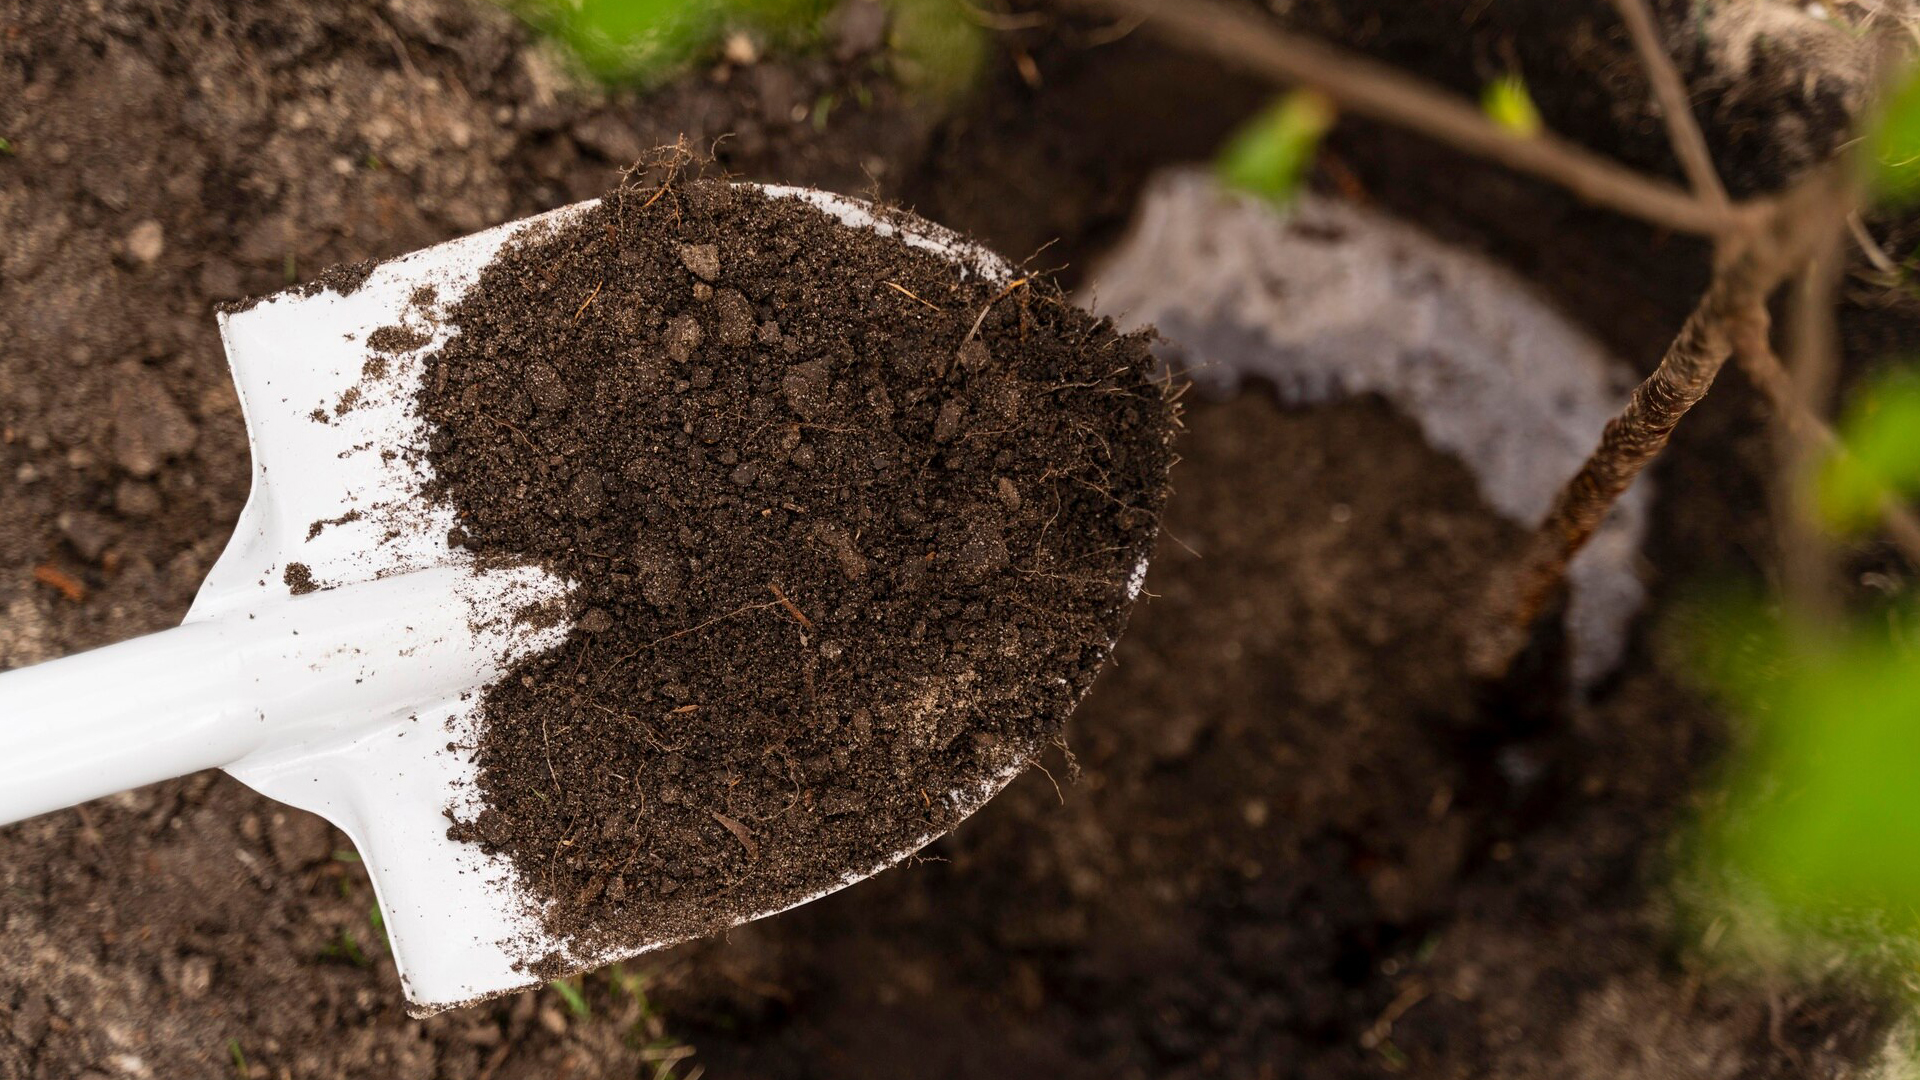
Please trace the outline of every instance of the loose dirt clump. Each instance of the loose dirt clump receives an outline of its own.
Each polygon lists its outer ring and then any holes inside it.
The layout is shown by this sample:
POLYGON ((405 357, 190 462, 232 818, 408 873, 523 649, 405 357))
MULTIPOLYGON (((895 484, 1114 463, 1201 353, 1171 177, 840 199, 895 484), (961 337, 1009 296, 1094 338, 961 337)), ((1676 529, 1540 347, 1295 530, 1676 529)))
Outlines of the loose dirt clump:
POLYGON ((567 224, 514 242, 446 316, 458 332, 427 361, 422 394, 437 494, 458 507, 463 544, 482 554, 530 557, 575 583, 575 626, 563 646, 522 663, 486 691, 475 753, 483 810, 450 831, 512 860, 523 885, 546 902, 545 927, 579 945, 653 942, 695 935, 789 904, 885 865, 949 828, 1057 735, 1122 630, 1164 502, 1174 414, 1141 336, 1120 336, 1041 279, 998 280, 835 219, 805 203, 719 182, 678 180, 651 190, 621 190, 567 224))

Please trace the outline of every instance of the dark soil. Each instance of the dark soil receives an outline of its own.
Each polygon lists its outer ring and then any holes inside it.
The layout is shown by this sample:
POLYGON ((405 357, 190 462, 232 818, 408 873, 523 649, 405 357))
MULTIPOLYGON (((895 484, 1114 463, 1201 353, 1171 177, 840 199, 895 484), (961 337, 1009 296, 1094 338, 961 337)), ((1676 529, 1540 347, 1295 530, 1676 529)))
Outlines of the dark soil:
POLYGON ((997 281, 790 199, 668 172, 652 189, 621 188, 566 226, 514 241, 446 315, 458 332, 425 363, 422 392, 438 495, 459 508, 461 543, 484 555, 531 557, 576 585, 576 625, 563 645, 521 663, 485 690, 476 755, 485 810, 450 833, 508 856, 543 908, 546 929, 584 949, 680 940, 783 907, 901 858, 979 806, 981 790, 1053 742, 1119 636, 1164 503, 1175 412, 1142 336, 1125 337, 1069 304, 1047 280, 997 281))
MULTIPOLYGON (((1445 605, 1512 540, 1449 461, 1375 403, 1286 412, 1255 396, 1192 408, 1159 560, 1115 662, 1067 728, 1084 770, 1073 785, 1058 754, 1019 781, 919 861, 812 905, 587 980, 585 1017, 549 990, 410 1021, 375 925, 367 880, 336 831, 209 772, 0 829, 0 1078, 205 1077, 261 1077, 490 1080, 647 1075, 814 1076, 1799 1077, 1869 1075, 1893 1013, 1832 983, 1730 970, 1708 960, 1664 893, 1671 835, 1726 741, 1726 723, 1668 676, 1649 635, 1591 708, 1556 726, 1462 737, 1428 718, 1456 676, 1429 662, 1451 630, 1445 605)), ((947 116, 907 106, 874 52, 705 67, 647 97, 556 90, 552 66, 496 8, 453 0, 72 5, 28 0, 0 14, 0 228, 0 666, 17 666, 160 628, 182 616, 248 493, 246 436, 210 315, 212 304, 295 284, 316 267, 396 254, 605 190, 637 153, 685 134, 742 175, 858 193, 872 184, 1019 257, 1056 238, 1041 265, 1081 264, 1121 227, 1148 169, 1205 156, 1270 90, 1099 18, 993 35, 994 63, 979 96, 947 116)), ((1507 260, 1630 360, 1656 356, 1703 280, 1704 252, 1403 135, 1346 120, 1317 179, 1507 260)), ((1548 122, 1602 151, 1661 161, 1659 126, 1599 0, 1300 1, 1294 16, 1469 93, 1519 60, 1548 122)), ((1763 482, 1771 465, 1758 398, 1731 373, 1681 429, 1659 470, 1649 625, 1688 583, 1777 565, 1763 482)), ((1753 116, 1790 120, 1807 108, 1796 95, 1758 108, 1700 94, 1712 139, 1737 153, 1730 182, 1750 188, 1806 148, 1768 146, 1753 116)), ((1865 362, 1920 333, 1911 310, 1878 306, 1845 317, 1850 363, 1865 362)))
POLYGON ((315 581, 309 568, 305 563, 291 562, 286 567, 283 574, 283 581, 292 595, 304 595, 318 590, 319 586, 315 581))

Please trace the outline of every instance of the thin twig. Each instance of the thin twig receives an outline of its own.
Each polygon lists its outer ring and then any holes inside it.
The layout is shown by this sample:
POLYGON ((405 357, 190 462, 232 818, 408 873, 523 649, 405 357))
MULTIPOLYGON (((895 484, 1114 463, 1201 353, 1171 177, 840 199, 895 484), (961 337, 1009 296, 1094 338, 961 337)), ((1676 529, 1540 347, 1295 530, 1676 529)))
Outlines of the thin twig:
POLYGON ((814 624, 802 611, 781 589, 778 584, 769 582, 769 588, 779 604, 800 624, 803 629, 810 630, 814 629, 814 624))
POLYGON ((577 310, 571 321, 576 322, 597 296, 604 284, 604 280, 596 284, 596 285, 590 294, 577 310))
POLYGON ((1278 81, 1315 88, 1348 111, 1419 132, 1456 148, 1557 183, 1587 201, 1674 231, 1713 236, 1727 234, 1742 225, 1742 208, 1713 207, 1673 184, 1650 178, 1549 133, 1519 135, 1489 120, 1476 108, 1430 84, 1367 58, 1278 28, 1269 17, 1215 0, 1076 0, 1083 5, 1149 16, 1149 26, 1169 39, 1278 81))
MULTIPOLYGON (((1838 350, 1834 313, 1841 273, 1841 232, 1837 229, 1822 240, 1790 289, 1790 363, 1788 371, 1800 409, 1810 416, 1824 416, 1837 374, 1838 350)), ((1828 587, 1829 546, 1815 526, 1809 473, 1815 461, 1808 445, 1792 439, 1778 441, 1780 520, 1783 583, 1787 595, 1806 616, 1831 626, 1837 615, 1828 587)))
POLYGON ((901 294, 937 312, 943 310, 937 305, 924 299, 905 287, 887 279, 883 284, 901 294))
MULTIPOLYGON (((1792 377, 1762 332, 1757 335, 1745 333, 1736 342, 1736 358, 1743 371, 1768 400, 1783 431, 1792 438, 1822 452, 1845 452, 1845 447, 1831 427, 1808 409, 1798 392, 1792 377)), ((1882 523, 1890 540, 1912 566, 1920 567, 1920 516, 1889 492, 1880 506, 1882 523)))
POLYGON ((1829 167, 1771 204, 1765 227, 1723 241, 1712 281, 1654 372, 1634 390, 1625 409, 1607 424, 1600 441, 1581 469, 1561 490, 1545 520, 1531 537, 1517 565, 1497 583, 1491 606, 1494 617, 1470 647, 1469 665, 1484 679, 1504 676, 1526 643, 1536 620, 1564 588, 1568 564, 1594 533, 1620 496, 1667 443, 1678 421, 1703 397, 1733 350, 1736 337, 1752 337, 1754 316, 1783 280, 1806 264, 1814 245, 1839 225, 1847 189, 1844 168, 1829 167))
POLYGON ((1714 207, 1724 210, 1730 205, 1729 196, 1716 169, 1705 138, 1692 111, 1688 92, 1683 80, 1660 39, 1655 22, 1645 0, 1612 0, 1613 5, 1626 26, 1659 103, 1672 148, 1688 178, 1694 194, 1714 207))

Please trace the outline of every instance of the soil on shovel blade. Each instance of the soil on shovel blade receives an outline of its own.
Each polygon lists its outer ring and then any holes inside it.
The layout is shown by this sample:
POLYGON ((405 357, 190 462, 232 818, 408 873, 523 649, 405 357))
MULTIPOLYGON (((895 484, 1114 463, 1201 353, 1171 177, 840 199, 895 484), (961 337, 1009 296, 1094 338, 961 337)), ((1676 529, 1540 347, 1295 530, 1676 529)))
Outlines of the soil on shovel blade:
POLYGON ((458 332, 427 362, 421 395, 433 432, 434 491, 459 509, 455 542, 486 556, 530 557, 575 583, 575 627, 561 647, 521 663, 485 692, 475 753, 482 810, 450 831, 510 859, 552 933, 584 946, 682 939, 786 906, 889 863, 951 827, 1054 738, 1112 648, 1142 579, 1166 490, 1175 412, 1141 336, 1120 336, 1040 279, 996 279, 785 197, 667 174, 657 186, 617 190, 584 216, 514 241, 448 315, 458 332))

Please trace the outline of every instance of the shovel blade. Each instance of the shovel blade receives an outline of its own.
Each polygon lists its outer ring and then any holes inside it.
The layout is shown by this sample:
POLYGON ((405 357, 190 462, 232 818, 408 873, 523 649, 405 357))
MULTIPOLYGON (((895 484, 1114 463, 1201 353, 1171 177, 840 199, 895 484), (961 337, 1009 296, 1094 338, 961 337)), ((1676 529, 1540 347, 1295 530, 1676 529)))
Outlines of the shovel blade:
MULTIPOLYGON (((563 606, 569 584, 535 566, 482 570, 447 538, 457 521, 450 506, 431 504, 421 493, 433 475, 425 457, 430 430, 414 402, 426 358, 453 333, 438 314, 461 297, 504 244, 523 229, 558 223, 593 206, 585 202, 436 246, 377 266, 355 288, 287 291, 221 317, 221 328, 252 443, 255 482, 232 541, 203 586, 187 621, 244 618, 270 606, 278 618, 301 607, 291 588, 359 589, 376 582, 385 630, 318 650, 307 667, 321 680, 376 688, 343 695, 353 703, 278 729, 267 746, 226 767, 228 772, 261 793, 325 817, 350 836, 370 874, 411 1011, 418 1016, 537 984, 536 962, 581 970, 674 942, 666 937, 592 955, 578 955, 540 928, 538 902, 523 891, 509 862, 448 838, 448 810, 466 818, 478 812, 474 766, 461 747, 473 744, 483 687, 531 652, 557 645, 572 627, 562 619, 517 619, 527 608, 563 606), (437 677, 382 678, 380 673, 428 660, 443 668, 437 677)), ((903 216, 877 217, 866 203, 806 189, 764 187, 767 195, 804 200, 844 222, 940 255, 991 281, 1011 281, 1014 270, 996 255, 938 226, 903 216)), ((964 817, 985 803, 1019 772, 1017 763, 951 796, 964 817)), ((850 868, 833 888, 848 886, 902 860, 939 834, 930 833, 873 866, 850 868)))

